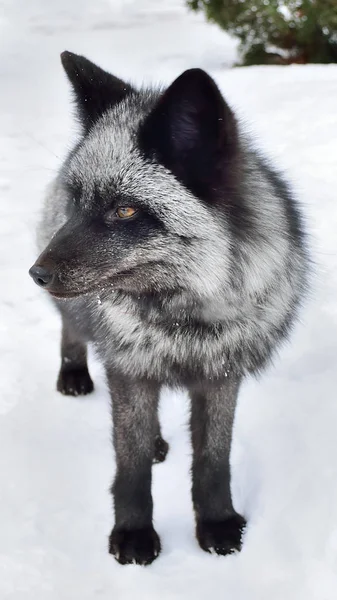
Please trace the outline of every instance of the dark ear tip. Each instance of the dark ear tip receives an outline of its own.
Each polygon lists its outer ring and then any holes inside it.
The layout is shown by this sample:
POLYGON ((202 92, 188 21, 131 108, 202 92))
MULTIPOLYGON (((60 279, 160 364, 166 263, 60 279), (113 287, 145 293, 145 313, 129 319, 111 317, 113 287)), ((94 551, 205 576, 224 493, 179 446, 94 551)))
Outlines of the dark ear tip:
POLYGON ((186 70, 182 73, 182 75, 187 76, 191 76, 210 77, 206 71, 200 68, 196 67, 195 68, 191 68, 186 70))
POLYGON ((78 58, 78 55, 68 51, 63 51, 60 56, 62 64, 65 69, 70 66, 74 63, 76 58, 78 58))
POLYGON ((192 85, 198 87, 204 85, 213 85, 214 87, 215 83, 213 79, 207 72, 200 68, 192 68, 184 71, 175 81, 180 83, 184 81, 184 85, 192 85))

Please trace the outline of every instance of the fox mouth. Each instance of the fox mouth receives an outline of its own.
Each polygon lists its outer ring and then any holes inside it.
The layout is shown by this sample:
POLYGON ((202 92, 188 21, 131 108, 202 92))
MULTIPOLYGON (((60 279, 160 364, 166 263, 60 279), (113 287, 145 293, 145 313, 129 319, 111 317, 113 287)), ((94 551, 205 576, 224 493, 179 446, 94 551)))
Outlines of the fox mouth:
MULTIPOLYGON (((53 298, 58 299, 71 299, 94 294, 99 295, 105 291, 105 286, 113 287, 112 277, 105 277, 100 280, 95 286, 91 287, 84 288, 80 290, 76 291, 64 291, 62 292, 58 291, 54 291, 50 289, 45 289, 53 298)), ((114 274, 113 281, 117 282, 121 276, 124 277, 130 274, 127 272, 122 272, 114 274)))
MULTIPOLYGON (((113 286, 112 278, 106 277, 100 280, 100 282, 97 282, 95 286, 91 287, 84 288, 80 290, 74 291, 54 291, 51 289, 45 289, 49 294, 56 299, 71 299, 94 294, 98 295, 104 292, 107 286, 109 286, 111 290, 113 286)), ((120 272, 121 273, 116 273, 113 279, 116 283, 119 278, 118 276, 123 276, 128 275, 128 273, 120 272)))
POLYGON ((73 292, 64 292, 62 293, 58 292, 54 292, 50 290, 46 290, 53 298, 60 299, 68 299, 80 297, 89 294, 99 293, 99 290, 91 289, 81 290, 83 291, 73 292))
MULTIPOLYGON (((89 287, 76 291, 54 291, 51 289, 45 288, 48 293, 55 299, 71 299, 93 294, 99 295, 99 294, 104 292, 104 286, 108 286, 110 289, 115 287, 122 283, 126 278, 128 279, 137 274, 138 268, 145 265, 138 265, 135 267, 125 270, 118 271, 112 275, 103 277, 93 287, 89 287)), ((155 265, 157 266, 163 263, 160 261, 150 261, 152 262, 145 263, 147 267, 155 265)))

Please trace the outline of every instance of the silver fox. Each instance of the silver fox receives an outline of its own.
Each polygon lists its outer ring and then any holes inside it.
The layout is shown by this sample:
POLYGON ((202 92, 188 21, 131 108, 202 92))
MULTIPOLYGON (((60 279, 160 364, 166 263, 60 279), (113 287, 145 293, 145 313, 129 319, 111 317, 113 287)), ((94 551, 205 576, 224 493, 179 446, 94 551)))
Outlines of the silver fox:
POLYGON ((117 472, 113 486, 115 524, 109 539, 109 550, 120 563, 150 564, 158 555, 162 546, 152 523, 151 471, 153 462, 164 460, 169 446, 162 438, 158 416, 158 401, 162 384, 187 387, 191 400, 191 436, 193 448, 192 494, 196 520, 196 536, 202 549, 225 555, 241 548, 245 519, 234 510, 230 488, 230 450, 237 394, 244 376, 261 372, 290 331, 306 289, 308 263, 306 242, 298 209, 286 183, 252 147, 213 80, 202 69, 187 70, 166 89, 135 89, 82 57, 65 51, 60 57, 72 86, 82 131, 81 138, 69 154, 49 189, 38 236, 41 254, 29 272, 37 284, 48 292, 62 315, 62 361, 56 389, 66 395, 88 394, 94 387, 87 368, 87 342, 92 342, 105 368, 112 399, 117 472))

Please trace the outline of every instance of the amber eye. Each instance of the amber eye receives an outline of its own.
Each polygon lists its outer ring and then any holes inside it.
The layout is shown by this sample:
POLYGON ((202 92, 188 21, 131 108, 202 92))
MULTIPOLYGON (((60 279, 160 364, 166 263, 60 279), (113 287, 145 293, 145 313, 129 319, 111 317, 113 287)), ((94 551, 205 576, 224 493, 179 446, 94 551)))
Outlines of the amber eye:
POLYGON ((127 219, 133 217, 138 211, 138 209, 131 207, 119 207, 118 209, 117 207, 116 213, 117 217, 121 219, 127 219))

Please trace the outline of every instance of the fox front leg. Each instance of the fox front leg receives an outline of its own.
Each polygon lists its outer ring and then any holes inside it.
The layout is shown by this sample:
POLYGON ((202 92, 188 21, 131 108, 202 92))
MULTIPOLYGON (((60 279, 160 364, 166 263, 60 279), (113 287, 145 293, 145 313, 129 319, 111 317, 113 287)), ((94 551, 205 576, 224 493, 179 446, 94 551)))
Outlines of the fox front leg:
POLYGON ((72 396, 85 395, 91 393, 94 388, 93 382, 88 371, 87 360, 87 346, 76 333, 69 322, 69 320, 62 316, 62 330, 61 353, 61 366, 57 382, 57 390, 63 394, 72 396))
POLYGON ((225 555, 241 549, 242 535, 245 524, 245 519, 234 510, 232 502, 230 486, 230 454, 234 417, 240 380, 233 377, 227 377, 222 384, 216 383, 205 384, 205 386, 194 386, 189 389, 192 403, 191 416, 191 432, 193 448, 192 482, 192 495, 196 518, 196 534, 200 547, 206 551, 225 555))
POLYGON ((124 564, 135 563, 145 565, 150 564, 159 555, 161 548, 160 540, 153 526, 153 504, 151 492, 152 466, 154 455, 155 440, 158 433, 158 425, 157 408, 160 389, 159 385, 144 381, 131 381, 126 378, 108 371, 108 377, 113 409, 114 443, 117 470, 112 489, 115 513, 115 524, 109 539, 109 550, 119 563, 124 564))

